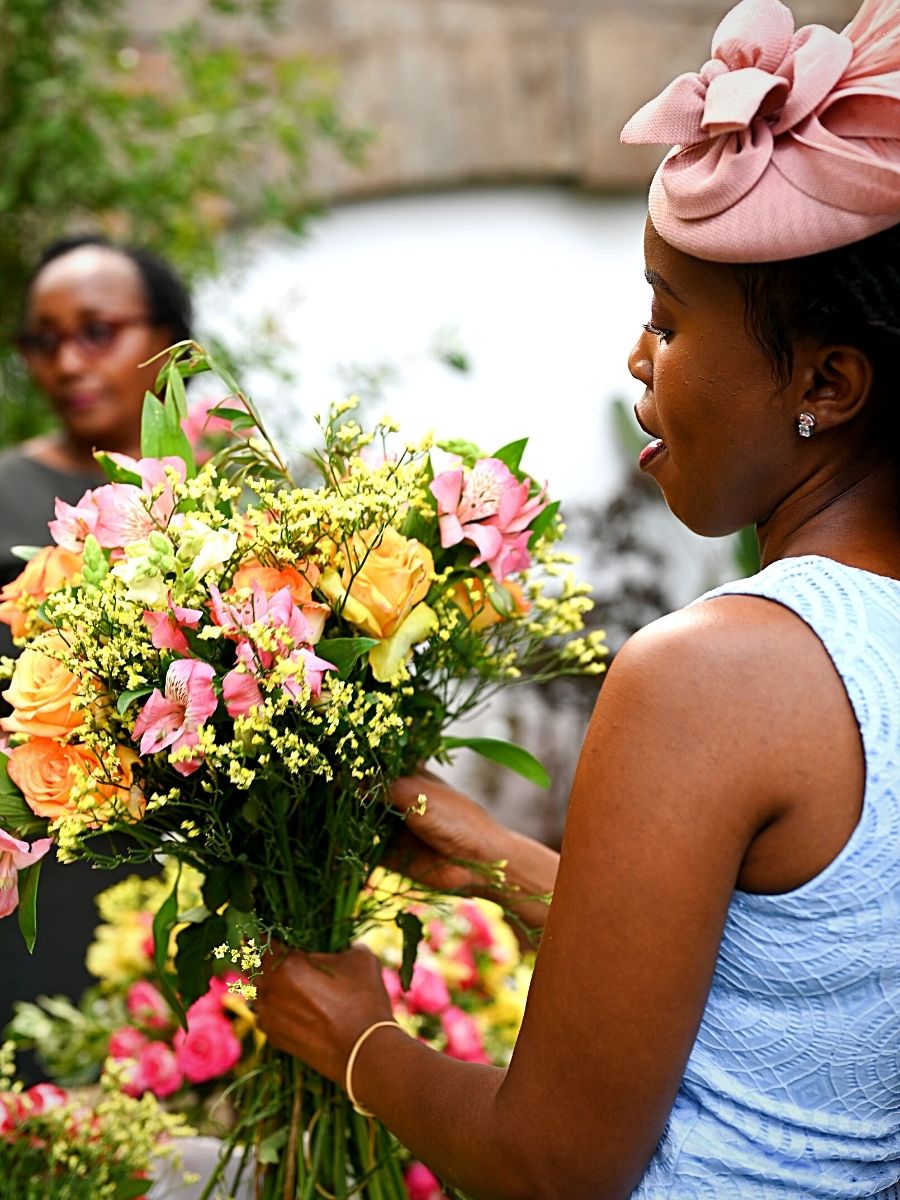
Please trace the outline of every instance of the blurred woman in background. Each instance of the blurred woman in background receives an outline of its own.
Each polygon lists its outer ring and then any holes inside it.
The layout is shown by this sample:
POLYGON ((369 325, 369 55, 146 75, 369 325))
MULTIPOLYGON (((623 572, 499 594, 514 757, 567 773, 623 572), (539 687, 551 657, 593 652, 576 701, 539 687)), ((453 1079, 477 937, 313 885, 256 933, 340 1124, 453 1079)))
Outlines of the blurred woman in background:
MULTIPOLYGON (((12 552, 14 546, 43 546, 49 542, 48 522, 53 519, 56 497, 75 505, 86 490, 106 481, 93 456, 96 449, 140 456, 140 428, 144 394, 153 389, 159 364, 147 362, 167 347, 191 336, 192 304, 184 283, 164 260, 144 249, 115 244, 99 236, 87 235, 58 240, 44 250, 30 279, 24 299, 19 347, 34 381, 48 399, 59 421, 58 429, 0 453, 0 587, 20 575, 25 563, 12 552)), ((0 922, 0 1030, 11 1019, 13 1003, 43 994, 64 994, 75 999, 92 981, 84 966, 85 951, 97 919, 93 896, 115 879, 109 873, 93 874, 85 862, 62 866, 48 859, 44 864, 39 915, 41 934, 34 958, 26 952, 16 922, 0 922)), ((14 653, 9 630, 0 624, 0 653, 14 653)))

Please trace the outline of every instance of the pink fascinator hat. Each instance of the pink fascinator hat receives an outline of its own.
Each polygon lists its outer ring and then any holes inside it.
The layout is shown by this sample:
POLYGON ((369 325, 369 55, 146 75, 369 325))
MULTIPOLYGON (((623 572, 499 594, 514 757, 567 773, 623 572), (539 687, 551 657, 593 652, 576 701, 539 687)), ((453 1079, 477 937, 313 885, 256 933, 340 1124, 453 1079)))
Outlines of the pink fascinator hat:
POLYGON ((900 0, 865 0, 855 18, 840 34, 818 24, 795 29, 792 13, 780 0, 742 0, 720 23, 712 41, 712 56, 698 73, 683 74, 631 118, 620 135, 623 142, 675 144, 654 175, 649 194, 650 219, 663 238, 680 250, 703 259, 727 262, 777 261, 813 254, 858 241, 900 222, 900 0))

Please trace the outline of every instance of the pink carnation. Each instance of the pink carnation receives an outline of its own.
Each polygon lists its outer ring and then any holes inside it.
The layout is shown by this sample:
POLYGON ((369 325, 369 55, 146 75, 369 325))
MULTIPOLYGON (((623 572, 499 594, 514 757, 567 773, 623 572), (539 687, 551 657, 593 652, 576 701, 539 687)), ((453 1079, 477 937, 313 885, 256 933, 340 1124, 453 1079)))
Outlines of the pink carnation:
POLYGON ((128 1095, 139 1096, 148 1091, 161 1098, 172 1094, 182 1086, 183 1077, 174 1053, 170 1046, 161 1041, 149 1041, 139 1050, 134 1066, 123 1084, 123 1089, 128 1095))
POLYGON ((112 1032, 108 1041, 107 1052, 109 1056, 117 1060, 126 1059, 137 1059, 140 1052, 147 1043, 147 1037, 132 1025, 125 1025, 112 1032))
POLYGON ((440 1019, 447 1041, 445 1053, 449 1056, 462 1061, 488 1064, 490 1060, 485 1052, 481 1035, 476 1023, 470 1014, 455 1006, 451 1006, 441 1013, 440 1019))
POLYGON ((445 1195, 436 1176, 422 1162, 414 1162, 409 1165, 404 1173, 404 1180, 410 1200, 447 1200, 445 1195))
POLYGON ((193 1020, 189 1019, 187 1032, 181 1029, 177 1031, 174 1041, 175 1051, 178 1066, 190 1083, 200 1083, 223 1075, 233 1068, 240 1059, 241 1045, 234 1033, 230 1021, 225 1017, 207 1013, 199 1013, 193 1020))
POLYGON ((163 996, 155 986, 148 981, 140 980, 131 985, 126 995, 126 1006, 130 1015, 138 1024, 151 1029, 162 1029, 171 1023, 171 1011, 163 996))
POLYGON ((412 1013, 438 1014, 450 1004, 450 995, 446 983, 439 973, 421 963, 416 963, 409 990, 405 994, 406 1005, 412 1013))

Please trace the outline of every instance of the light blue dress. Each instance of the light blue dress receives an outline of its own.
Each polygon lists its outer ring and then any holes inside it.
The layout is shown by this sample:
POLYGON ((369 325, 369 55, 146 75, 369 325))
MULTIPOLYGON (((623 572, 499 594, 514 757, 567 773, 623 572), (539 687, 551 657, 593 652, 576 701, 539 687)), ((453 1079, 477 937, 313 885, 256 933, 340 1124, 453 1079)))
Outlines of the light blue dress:
MULTIPOLYGON (((717 588, 700 600, 726 594, 747 594, 773 599, 799 615, 821 639, 844 683, 860 729, 867 766, 862 818, 844 848, 824 872, 794 891, 776 896, 736 892, 729 910, 706 1009, 667 1128, 632 1200, 858 1200, 863 1197, 900 1200, 900 681, 900 582, 815 556, 779 560, 754 577, 717 588)), ((806 723, 814 731, 817 704, 811 695, 806 723)))

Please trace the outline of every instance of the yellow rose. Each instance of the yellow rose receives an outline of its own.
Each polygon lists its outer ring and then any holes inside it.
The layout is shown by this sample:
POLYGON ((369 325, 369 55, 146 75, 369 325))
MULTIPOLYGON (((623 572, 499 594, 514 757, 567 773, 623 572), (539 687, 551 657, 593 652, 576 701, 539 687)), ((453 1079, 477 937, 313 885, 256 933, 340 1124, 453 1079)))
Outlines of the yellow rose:
POLYGON ((412 646, 428 637, 437 625, 436 615, 423 602, 434 576, 432 552, 425 546, 387 526, 379 536, 374 530, 352 538, 350 560, 340 575, 335 568, 324 572, 319 587, 345 619, 364 633, 382 642, 370 652, 369 659, 375 678, 383 682, 389 681, 411 653, 412 646))
POLYGON ((59 661, 67 650, 66 644, 57 634, 48 634, 24 650, 17 661, 10 685, 3 695, 13 709, 12 715, 0 721, 3 730, 47 738, 61 737, 83 725, 83 713, 72 708, 72 704, 79 687, 79 679, 59 661))
POLYGON ((23 637, 28 629, 27 614, 42 603, 48 595, 69 583, 77 580, 83 568, 82 556, 55 545, 44 547, 33 556, 20 574, 0 591, 0 621, 9 626, 13 637, 23 637))

